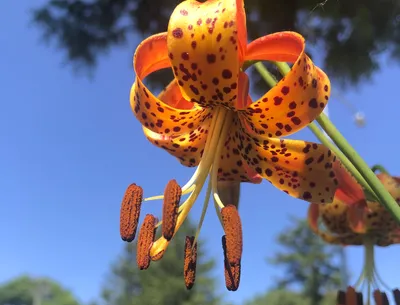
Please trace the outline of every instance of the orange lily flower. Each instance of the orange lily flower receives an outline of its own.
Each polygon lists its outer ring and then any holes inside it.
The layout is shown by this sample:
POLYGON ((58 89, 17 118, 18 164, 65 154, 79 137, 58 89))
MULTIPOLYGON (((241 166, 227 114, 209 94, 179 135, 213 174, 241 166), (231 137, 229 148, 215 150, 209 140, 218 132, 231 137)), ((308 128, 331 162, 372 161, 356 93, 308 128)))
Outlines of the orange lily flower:
MULTIPOLYGON (((337 182, 332 168, 336 157, 325 146, 308 142, 278 138, 292 134, 305 127, 323 111, 330 95, 330 82, 325 73, 317 67, 305 53, 305 42, 302 36, 293 32, 276 33, 262 37, 247 44, 246 19, 243 0, 212 0, 202 3, 192 0, 188 0, 179 4, 171 15, 167 32, 154 35, 141 42, 135 53, 133 62, 136 78, 131 90, 130 101, 134 114, 143 126, 144 134, 150 142, 176 157, 185 166, 198 168, 188 183, 181 188, 181 195, 190 195, 178 208, 177 222, 169 222, 169 228, 174 223, 176 232, 189 213, 208 177, 210 177, 209 192, 213 194, 218 213, 227 204, 237 205, 240 182, 260 183, 263 177, 281 190, 296 198, 323 203, 332 201, 337 182), (285 61, 293 64, 290 72, 274 87, 254 103, 249 97, 249 78, 242 70, 243 63, 251 60, 285 61), (172 68, 175 78, 157 98, 144 84, 144 79, 151 73, 164 68, 172 68)), ((166 249, 168 241, 164 236, 154 242, 151 248, 151 257, 157 257, 166 249)), ((165 196, 155 196, 143 200, 161 199, 165 196)))
MULTIPOLYGON (((400 243, 400 227, 388 211, 378 202, 366 201, 362 188, 350 174, 342 168, 334 168, 339 182, 333 202, 329 204, 323 204, 311 203, 308 213, 308 221, 311 229, 327 243, 346 246, 351 245, 357 246, 362 245, 365 249, 365 258, 363 271, 353 288, 357 288, 365 281, 367 282, 368 296, 368 300, 371 296, 371 287, 381 283, 384 287, 388 287, 382 281, 377 272, 374 257, 374 246, 386 247, 392 245, 400 243)), ((400 178, 381 173, 377 176, 396 201, 400 204, 400 178)), ((374 298, 377 298, 380 291, 374 293, 374 298)))

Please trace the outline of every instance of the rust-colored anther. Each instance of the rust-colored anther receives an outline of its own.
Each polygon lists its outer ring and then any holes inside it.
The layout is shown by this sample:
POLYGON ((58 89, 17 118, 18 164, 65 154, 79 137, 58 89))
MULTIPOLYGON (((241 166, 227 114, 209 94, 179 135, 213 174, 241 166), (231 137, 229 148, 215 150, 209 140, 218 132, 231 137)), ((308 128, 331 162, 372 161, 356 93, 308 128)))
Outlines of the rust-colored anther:
POLYGON ((393 292, 393 296, 395 301, 395 305, 400 305, 400 290, 398 289, 396 289, 391 292, 393 292))
POLYGON ((151 246, 154 241, 156 231, 155 228, 157 220, 153 215, 147 214, 140 229, 139 234, 137 245, 137 264, 140 270, 143 270, 148 268, 151 262, 150 251, 151 246))
POLYGON ((336 298, 337 305, 346 305, 346 293, 344 291, 340 290, 339 290, 337 294, 337 300, 336 298))
POLYGON ((179 205, 182 193, 182 189, 176 181, 177 180, 170 180, 167 185, 164 192, 163 212, 162 219, 163 223, 162 224, 162 234, 167 241, 171 240, 175 232, 175 228, 177 220, 178 214, 179 205))
POLYGON ((240 217, 236 207, 230 204, 222 208, 221 212, 222 220, 226 238, 226 257, 230 265, 233 266, 239 265, 241 260, 243 246, 242 235, 242 227, 240 217))
POLYGON ((241 269, 241 264, 240 260, 239 263, 233 266, 229 264, 226 254, 226 238, 225 234, 222 238, 222 243, 224 255, 224 272, 226 287, 228 291, 236 291, 238 288, 240 283, 241 269))
POLYGON ((139 186, 133 183, 134 184, 129 185, 125 192, 122 202, 120 212, 120 235, 123 240, 129 242, 133 241, 135 237, 140 214, 141 205, 143 197, 143 189, 139 186))
POLYGON ((346 294, 346 305, 358 305, 357 294, 357 293, 353 287, 349 286, 347 289, 346 294))
POLYGON ((189 290, 194 286, 196 275, 197 250, 197 243, 193 246, 194 240, 194 236, 186 236, 185 242, 184 261, 184 275, 185 285, 188 290, 189 290))

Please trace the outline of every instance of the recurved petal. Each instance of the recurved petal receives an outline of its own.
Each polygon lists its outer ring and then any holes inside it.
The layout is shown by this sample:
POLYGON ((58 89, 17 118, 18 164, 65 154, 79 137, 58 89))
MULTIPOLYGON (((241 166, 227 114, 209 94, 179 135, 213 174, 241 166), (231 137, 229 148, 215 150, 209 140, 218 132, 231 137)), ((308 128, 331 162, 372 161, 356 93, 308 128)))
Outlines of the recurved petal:
POLYGON ((243 131, 241 138, 241 153, 243 158, 247 163, 251 167, 260 175, 271 182, 276 187, 294 197, 308 201, 318 203, 327 203, 332 202, 337 185, 335 174, 332 168, 336 158, 332 152, 324 146, 317 144, 304 141, 257 137, 256 135, 250 135, 243 131))
POLYGON ((168 27, 168 54, 183 95, 187 100, 195 102, 203 106, 208 106, 220 104, 229 106, 237 99, 238 75, 244 53, 246 41, 245 15, 244 14, 243 1, 233 1, 209 0, 203 3, 191 0, 181 2, 172 13, 168 27))
POLYGON ((324 109, 330 95, 330 82, 327 76, 322 70, 315 66, 311 60, 305 53, 305 42, 302 36, 293 32, 281 32, 262 37, 250 43, 247 50, 246 60, 259 60, 284 61, 294 63, 290 71, 280 82, 257 101, 251 104, 244 113, 249 126, 258 134, 264 134, 270 137, 289 135, 305 127, 317 117, 324 109))
POLYGON ((185 166, 191 167, 196 166, 200 163, 204 149, 213 113, 209 112, 208 113, 201 125, 196 126, 192 125, 192 130, 189 132, 183 133, 179 135, 173 136, 162 135, 151 131, 151 130, 143 126, 143 130, 146 137, 151 143, 163 149, 175 157, 185 166))
MULTIPOLYGON (((135 53, 134 60, 134 67, 136 75, 136 79, 131 89, 130 98, 131 107, 136 117, 141 123, 145 127, 152 131, 162 135, 170 135, 186 133, 191 131, 194 125, 200 125, 207 115, 207 111, 198 107, 190 109, 177 109, 158 99, 147 89, 143 83, 144 78, 154 71, 164 68, 169 67, 169 63, 167 47, 167 33, 161 33, 150 37, 143 41, 138 47, 135 53)), ((182 99, 175 95, 173 100, 171 101, 171 105, 177 100, 181 101, 182 99)))

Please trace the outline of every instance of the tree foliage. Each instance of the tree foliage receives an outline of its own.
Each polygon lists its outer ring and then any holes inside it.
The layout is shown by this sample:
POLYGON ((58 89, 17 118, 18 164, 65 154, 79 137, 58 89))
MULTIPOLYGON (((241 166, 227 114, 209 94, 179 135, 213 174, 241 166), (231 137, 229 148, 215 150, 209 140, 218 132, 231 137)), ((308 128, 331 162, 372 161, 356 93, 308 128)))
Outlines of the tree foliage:
MULTIPOLYGON (((275 254, 271 261, 274 265, 281 266, 285 269, 285 276, 278 280, 277 288, 282 289, 269 296, 271 298, 280 293, 284 293, 293 287, 300 287, 301 296, 308 305, 321 305, 324 300, 324 296, 328 296, 328 301, 330 300, 329 293, 333 291, 337 291, 340 287, 341 281, 340 274, 341 268, 339 260, 338 262, 339 247, 327 245, 309 229, 307 222, 303 220, 292 219, 294 223, 293 227, 286 229, 277 238, 278 244, 282 247, 282 251, 275 254)), ((294 295, 289 293, 285 296, 289 298, 294 295)))
POLYGON ((10 281, 0 286, 0 305, 79 305, 78 301, 74 297, 71 292, 63 288, 56 282, 50 279, 44 278, 34 278, 26 276, 21 276, 10 281))
POLYGON ((286 228, 277 238, 277 242, 281 246, 282 250, 269 259, 271 263, 281 267, 285 270, 283 277, 277 280, 276 287, 262 295, 256 296, 245 305, 283 305, 336 305, 336 292, 339 288, 341 283, 340 274, 341 265, 337 260, 340 248, 330 246, 324 243, 310 230, 306 221, 293 218, 293 224, 290 228, 286 228))
POLYGON ((189 305, 220 304, 219 299, 214 292, 215 282, 209 273, 214 266, 214 262, 210 260, 206 260, 201 250, 204 245, 200 240, 198 247, 198 258, 196 280, 194 287, 189 291, 185 289, 183 273, 184 237, 187 232, 193 233, 194 229, 186 221, 170 244, 162 259, 156 262, 152 262, 148 270, 139 270, 136 264, 136 243, 130 243, 125 246, 122 254, 115 262, 112 266, 111 271, 103 288, 102 293, 103 303, 107 305, 130 305, 135 304, 158 305, 189 305))
MULTIPOLYGON (((309 45, 319 47, 311 53, 323 57, 325 68, 331 77, 344 84, 354 84, 368 77, 379 68, 379 55, 385 52, 389 53, 395 61, 400 59, 400 0, 348 0, 344 1, 332 0, 245 0, 248 17, 248 31, 250 40, 268 33, 285 30, 294 30, 301 33, 307 38, 309 45)), ((55 40, 59 48, 66 52, 66 59, 80 66, 91 67, 96 65, 99 55, 107 51, 113 46, 122 45, 133 38, 135 34, 146 35, 166 31, 169 17, 175 6, 182 1, 176 0, 159 0, 155 1, 141 0, 49 0, 45 5, 34 9, 33 20, 42 30, 44 37, 49 40, 55 40)))

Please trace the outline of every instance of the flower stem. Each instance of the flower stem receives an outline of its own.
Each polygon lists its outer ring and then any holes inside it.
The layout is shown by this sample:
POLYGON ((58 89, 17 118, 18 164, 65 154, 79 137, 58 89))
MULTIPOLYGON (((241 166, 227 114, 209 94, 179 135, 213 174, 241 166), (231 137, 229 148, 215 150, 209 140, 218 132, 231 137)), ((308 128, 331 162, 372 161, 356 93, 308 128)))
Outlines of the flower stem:
MULTIPOLYGON (((337 156, 347 167, 361 185, 365 186, 365 190, 371 194, 369 195, 375 194, 379 202, 384 205, 387 210, 391 213, 398 223, 400 223, 400 207, 391 195, 386 190, 383 185, 366 163, 353 148, 336 128, 325 114, 321 113, 319 117, 316 119, 321 127, 337 146, 338 150, 335 149, 334 152, 340 150, 341 153, 337 154, 337 156)), ((276 82, 265 67, 261 62, 258 62, 253 65, 264 79, 270 86, 274 86, 276 82)), ((281 74, 285 75, 290 71, 290 67, 285 62, 274 62, 281 74)), ((333 148, 330 143, 324 143, 324 144, 333 148)))

